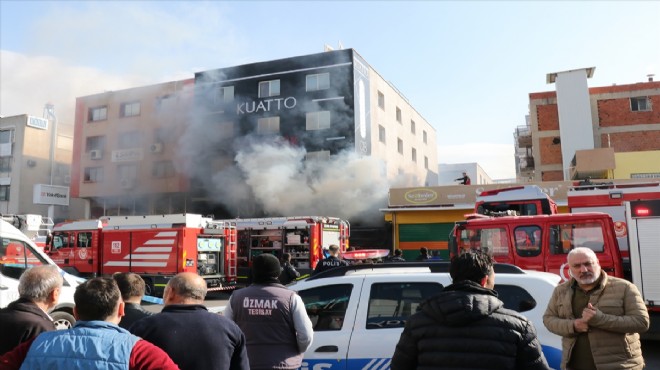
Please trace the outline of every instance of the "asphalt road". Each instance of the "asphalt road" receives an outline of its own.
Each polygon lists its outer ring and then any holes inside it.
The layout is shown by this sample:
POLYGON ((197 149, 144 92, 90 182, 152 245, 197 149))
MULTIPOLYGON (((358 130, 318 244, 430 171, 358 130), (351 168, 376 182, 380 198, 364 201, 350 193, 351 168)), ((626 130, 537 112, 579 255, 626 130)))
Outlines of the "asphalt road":
MULTIPOLYGON (((646 363, 646 369, 651 370, 656 370, 660 369, 660 341, 642 341, 642 347, 643 353, 646 363)), ((207 295, 206 306, 212 309, 215 308, 226 305, 229 298, 230 294, 226 293, 218 293, 212 292, 207 295)), ((149 304, 151 305, 145 305, 146 309, 153 312, 158 312, 162 309, 162 305, 149 304)))

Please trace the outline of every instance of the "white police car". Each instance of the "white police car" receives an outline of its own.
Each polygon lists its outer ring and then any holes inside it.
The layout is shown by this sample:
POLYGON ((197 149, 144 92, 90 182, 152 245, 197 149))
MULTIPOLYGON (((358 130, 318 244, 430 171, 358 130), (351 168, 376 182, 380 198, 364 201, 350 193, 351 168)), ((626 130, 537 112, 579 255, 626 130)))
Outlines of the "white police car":
MULTIPOLYGON (((314 338, 311 347, 306 351, 301 370, 345 369, 358 369, 373 370, 390 368, 391 359, 407 318, 414 313, 423 300, 438 293, 443 287, 451 284, 447 262, 413 262, 369 265, 356 265, 336 268, 290 285, 290 289, 297 291, 302 298, 314 326, 314 338)), ((555 286, 559 283, 560 277, 554 274, 532 271, 524 271, 512 265, 495 264, 496 290, 506 307, 522 313, 534 323, 546 358, 552 368, 559 369, 561 357, 561 338, 547 331, 542 322, 542 316, 555 286)))

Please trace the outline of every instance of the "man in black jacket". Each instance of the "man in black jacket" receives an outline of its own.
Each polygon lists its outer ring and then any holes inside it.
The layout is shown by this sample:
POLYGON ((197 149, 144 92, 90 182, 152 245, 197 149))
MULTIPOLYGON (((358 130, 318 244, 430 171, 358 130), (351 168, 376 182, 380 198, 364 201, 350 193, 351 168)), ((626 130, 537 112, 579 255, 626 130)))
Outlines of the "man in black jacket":
POLYGON ((420 311, 409 318, 402 333, 393 356, 391 366, 392 370, 427 368, 459 368, 539 370, 550 369, 544 356, 533 325, 528 319, 514 311, 505 309, 494 290, 494 275, 492 261, 488 255, 478 252, 467 252, 453 258, 451 263, 450 272, 453 282, 439 294, 422 303, 420 311))
POLYGON ((332 244, 328 248, 329 256, 323 260, 319 261, 315 269, 311 274, 314 275, 327 270, 342 266, 346 266, 350 265, 348 262, 339 258, 340 246, 332 244))
POLYGON ((234 322, 221 315, 210 313, 203 304, 207 291, 206 281, 195 273, 186 272, 175 275, 168 283, 164 292, 164 307, 161 313, 140 319, 131 326, 130 331, 164 350, 182 370, 212 369, 217 370, 250 370, 246 347, 246 340, 244 334, 234 322))
POLYGON ((7 307, 0 310, 0 326, 1 330, 0 341, 0 356, 20 344, 46 331, 51 331, 56 329, 53 321, 47 313, 51 309, 57 305, 63 281, 60 271, 53 265, 34 266, 21 275, 18 288, 20 299, 10 303, 7 307))
POLYGON ((114 273, 113 278, 117 284, 121 292, 122 298, 125 303, 124 315, 121 319, 119 326, 128 330, 133 323, 142 318, 153 315, 153 313, 146 310, 141 306, 141 301, 145 293, 145 282, 139 275, 131 272, 127 272, 123 273, 114 273))

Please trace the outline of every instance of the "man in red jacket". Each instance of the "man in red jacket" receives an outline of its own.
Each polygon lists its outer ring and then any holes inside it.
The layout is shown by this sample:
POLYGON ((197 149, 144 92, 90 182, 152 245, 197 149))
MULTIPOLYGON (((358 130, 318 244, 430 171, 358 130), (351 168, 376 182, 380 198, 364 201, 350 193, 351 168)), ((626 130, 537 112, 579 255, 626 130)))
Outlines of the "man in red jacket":
POLYGON ((4 370, 26 368, 33 370, 46 369, 52 370, 78 368, 85 369, 108 368, 108 363, 131 370, 156 369, 174 370, 179 368, 164 351, 154 345, 131 334, 117 325, 124 314, 124 306, 118 286, 113 279, 100 277, 86 281, 77 287, 74 296, 74 316, 78 320, 72 329, 46 332, 22 344, 0 357, 0 369, 4 370))

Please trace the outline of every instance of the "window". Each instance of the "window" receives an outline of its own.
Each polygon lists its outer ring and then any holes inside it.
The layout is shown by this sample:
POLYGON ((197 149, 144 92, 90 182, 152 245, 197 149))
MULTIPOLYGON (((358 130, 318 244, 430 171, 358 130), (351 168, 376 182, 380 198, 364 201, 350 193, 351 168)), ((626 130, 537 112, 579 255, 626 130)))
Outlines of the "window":
POLYGON ((126 149, 137 148, 142 146, 142 131, 132 131, 128 132, 120 133, 118 139, 118 149, 126 149))
POLYGON ((79 248, 88 248, 92 246, 92 232, 79 232, 77 238, 76 242, 76 246, 79 248))
POLYGON ((426 156, 424 156, 424 168, 427 169, 428 169, 429 165, 428 167, 428 157, 426 156))
POLYGON ((417 161, 417 153, 415 148, 412 148, 412 161, 416 163, 417 161))
POLYGON ((122 103, 121 106, 120 116, 123 117, 139 116, 141 111, 141 106, 140 102, 130 102, 128 103, 122 103))
POLYGON ((498 297, 503 303, 505 308, 513 310, 522 313, 533 309, 536 307, 537 303, 533 297, 523 288, 513 285, 501 285, 495 284, 494 290, 498 292, 498 297))
POLYGON ((402 139, 398 138, 400 139, 397 139, 397 144, 398 152, 401 154, 403 154, 403 143, 402 139))
POLYGON ((259 118, 257 122, 257 133, 260 134, 278 133, 280 130, 280 119, 278 115, 274 117, 269 117, 259 118))
POLYGON ((259 82, 259 88, 258 97, 261 98, 280 95, 280 79, 276 80, 265 81, 259 82))
POLYGON ((13 143, 14 135, 14 130, 0 130, 0 144, 4 144, 13 143))
POLYGON ((340 330, 343 326, 343 322, 349 300, 353 286, 349 284, 342 284, 338 285, 332 285, 320 287, 299 291, 298 294, 304 302, 307 313, 312 323, 314 331, 323 331, 340 330))
POLYGON ((23 242, 19 240, 6 238, 0 238, 0 258, 3 262, 0 266, 0 272, 5 276, 16 279, 19 279, 23 272, 29 268, 35 266, 47 264, 47 262, 40 255, 33 253, 31 248, 23 242))
POLYGON ((9 157, 0 157, 0 172, 11 172, 12 169, 11 164, 12 157, 8 156, 9 157))
POLYGON ((103 106, 101 107, 90 108, 89 110, 88 117, 88 122, 99 121, 108 119, 107 118, 107 106, 103 106))
POLYGON ((460 248, 463 250, 481 250, 496 257, 506 257, 509 253, 509 245, 508 241, 507 230, 503 228, 483 228, 485 229, 467 230, 462 230, 461 235, 460 248))
POLYGON ((538 256, 541 252, 541 228, 534 225, 522 226, 514 228, 515 245, 517 254, 522 257, 531 257, 538 256))
POLYGON ((104 172, 102 167, 86 167, 84 170, 83 182, 94 183, 98 183, 103 182, 103 177, 104 172))
POLYGON ((313 130, 317 130, 326 129, 330 128, 330 111, 322 111, 318 112, 312 112, 306 114, 306 130, 308 131, 313 130))
POLYGON ((400 123, 402 123, 402 116, 401 109, 398 107, 396 107, 396 121, 400 123))
POLYGON ((384 110, 385 108, 385 99, 384 94, 379 91, 378 92, 378 107, 384 110))
POLYGON ((411 132, 412 134, 416 134, 416 125, 414 120, 411 120, 410 123, 411 132))
POLYGON ((330 151, 324 150, 320 151, 306 152, 306 160, 326 160, 330 158, 330 151))
POLYGON ((386 143, 386 133, 385 128, 381 125, 379 125, 379 141, 382 143, 386 143))
POLYGON ((313 91, 329 89, 330 85, 329 78, 329 73, 322 73, 320 74, 314 74, 306 76, 306 91, 313 91))
POLYGON ((137 179, 138 173, 138 167, 135 165, 120 165, 117 167, 118 171, 118 180, 116 180, 120 182, 123 181, 133 181, 137 179))
POLYGON ((632 97, 634 98, 630 98, 630 103, 631 111, 652 111, 650 99, 647 97, 632 97))
POLYGON ((9 195, 10 197, 10 186, 8 185, 0 185, 0 201, 8 201, 10 200, 9 195))
POLYGON ((152 176, 156 178, 167 178, 175 176, 175 168, 173 162, 168 160, 169 161, 158 161, 153 163, 152 172, 152 176))
POLYGON ((215 103, 226 103, 234 101, 234 86, 222 86, 224 87, 220 87, 216 90, 215 99, 215 103))
POLYGON ((370 296, 368 306, 366 329, 377 329, 400 328, 404 327, 407 318, 416 312, 424 299, 438 294, 442 289, 444 285, 437 283, 416 283, 376 283, 371 286, 370 296))
POLYGON ((423 131, 423 143, 426 144, 427 144, 427 133, 424 129, 423 131))
POLYGON ((92 150, 104 150, 105 148, 106 137, 104 136, 91 136, 86 138, 85 150, 86 154, 92 150))
POLYGON ((566 254, 572 249, 576 247, 586 247, 592 249, 595 253, 604 252, 604 242, 603 231, 599 223, 578 223, 576 224, 566 224, 552 225, 550 228, 550 250, 551 254, 566 254))

